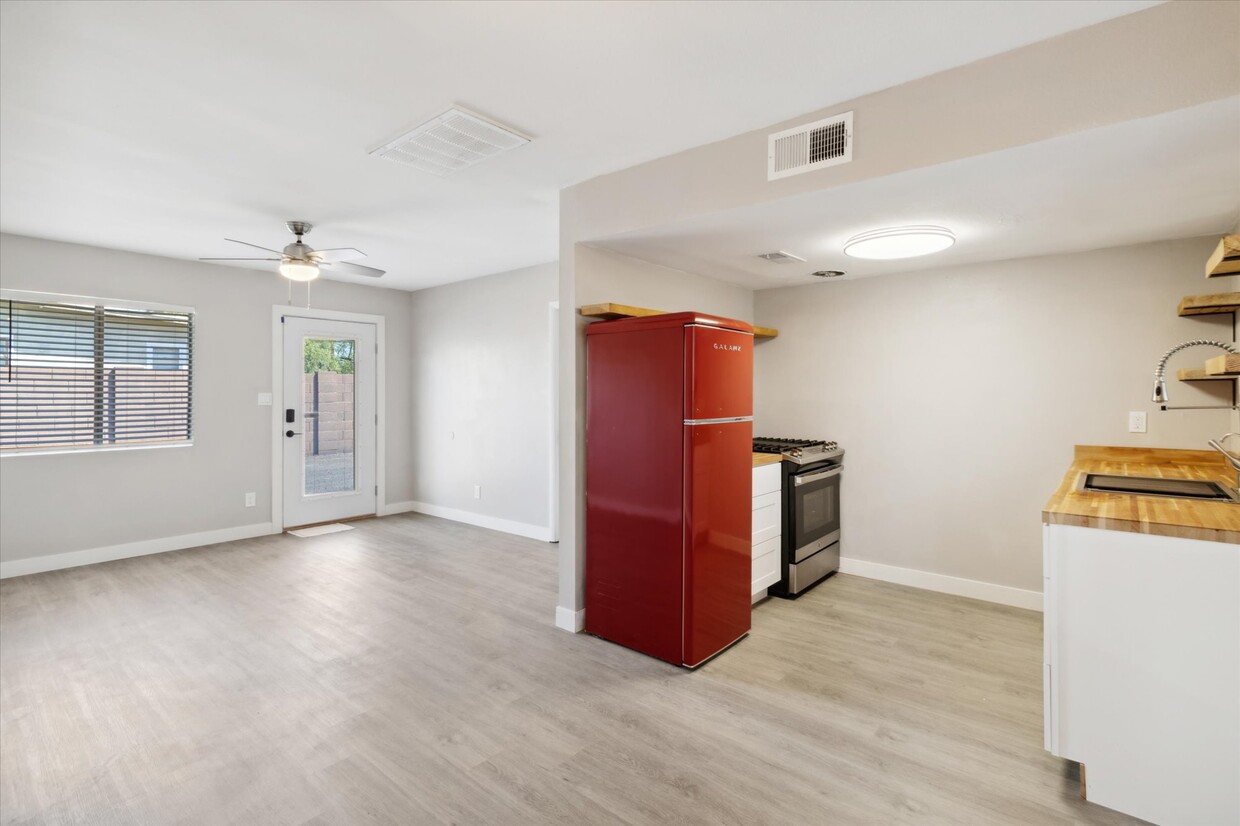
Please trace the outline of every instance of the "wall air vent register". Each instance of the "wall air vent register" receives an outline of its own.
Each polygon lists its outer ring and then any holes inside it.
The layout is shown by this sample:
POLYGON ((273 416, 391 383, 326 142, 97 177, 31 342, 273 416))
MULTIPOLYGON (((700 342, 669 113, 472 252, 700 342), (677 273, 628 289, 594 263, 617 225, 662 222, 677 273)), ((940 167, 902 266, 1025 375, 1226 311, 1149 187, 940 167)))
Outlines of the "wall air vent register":
POLYGON ((774 180, 852 161, 853 132, 852 127, 852 111, 768 135, 768 180, 774 180))
POLYGON ((370 155, 404 164, 438 176, 446 176, 530 142, 531 138, 460 107, 453 107, 432 119, 372 150, 370 155))

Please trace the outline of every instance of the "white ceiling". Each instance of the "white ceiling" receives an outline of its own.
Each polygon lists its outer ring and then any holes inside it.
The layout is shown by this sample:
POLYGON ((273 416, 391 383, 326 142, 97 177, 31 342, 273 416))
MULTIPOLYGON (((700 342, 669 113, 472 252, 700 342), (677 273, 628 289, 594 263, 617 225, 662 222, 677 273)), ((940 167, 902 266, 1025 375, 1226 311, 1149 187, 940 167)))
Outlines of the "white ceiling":
POLYGON ((389 271, 381 285, 415 289, 556 259, 559 188, 1153 5, 1142 0, 1102 2, 462 2, 3 2, 0 10, 0 231, 185 258, 237 254, 225 236, 274 247, 285 243, 284 220, 308 219, 318 226, 308 240, 318 247, 357 246, 370 254, 367 263, 389 271), (443 180, 367 156, 367 151, 455 101, 535 136, 534 143, 443 180))
POLYGON ((825 269, 843 270, 852 278, 995 260, 1078 251, 1231 231, 1240 215, 1240 98, 1229 99, 1012 149, 635 232, 594 242, 601 246, 667 266, 698 272, 755 289, 823 282, 807 273, 825 269), (946 251, 922 258, 872 262, 843 255, 843 243, 857 233, 884 227, 927 224, 946 226, 958 236, 956 244, 946 251), (807 263, 771 263, 755 256, 776 249, 806 257, 807 263))

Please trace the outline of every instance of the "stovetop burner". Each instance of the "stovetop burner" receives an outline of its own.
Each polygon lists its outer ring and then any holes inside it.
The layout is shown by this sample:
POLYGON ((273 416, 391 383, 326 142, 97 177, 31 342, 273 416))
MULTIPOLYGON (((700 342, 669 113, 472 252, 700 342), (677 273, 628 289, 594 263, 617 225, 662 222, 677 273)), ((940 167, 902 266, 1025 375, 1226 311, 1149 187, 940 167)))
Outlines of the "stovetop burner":
POLYGON ((753 442, 753 453, 781 454, 785 460, 803 464, 816 461, 834 460, 843 457, 843 451, 836 441, 795 439, 782 437, 754 437, 753 442))

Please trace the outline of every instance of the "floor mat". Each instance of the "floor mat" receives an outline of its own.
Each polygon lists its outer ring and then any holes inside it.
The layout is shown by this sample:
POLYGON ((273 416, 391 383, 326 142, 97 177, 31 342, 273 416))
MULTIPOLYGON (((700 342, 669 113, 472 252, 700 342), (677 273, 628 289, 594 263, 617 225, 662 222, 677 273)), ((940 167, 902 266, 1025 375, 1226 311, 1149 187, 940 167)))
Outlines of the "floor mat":
POLYGON ((317 536, 345 531, 353 530, 353 528, 347 525, 339 523, 333 523, 324 525, 314 526, 287 531, 287 533, 301 538, 313 537, 317 536))

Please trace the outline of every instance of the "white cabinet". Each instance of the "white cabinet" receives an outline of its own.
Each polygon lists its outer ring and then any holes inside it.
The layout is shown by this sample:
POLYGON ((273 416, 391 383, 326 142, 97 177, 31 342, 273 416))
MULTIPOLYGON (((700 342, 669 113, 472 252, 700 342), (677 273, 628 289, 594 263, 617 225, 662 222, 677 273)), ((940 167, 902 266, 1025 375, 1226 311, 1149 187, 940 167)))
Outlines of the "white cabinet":
POLYGON ((1084 764, 1088 800, 1157 823, 1240 823, 1240 612, 1240 547, 1224 543, 1061 525, 1045 525, 1044 530, 1044 699, 1046 747, 1052 754, 1084 764))
POLYGON ((780 463, 776 463, 753 468, 752 527, 752 599, 756 601, 766 596, 767 588, 780 580, 781 573, 780 558, 782 487, 782 469, 780 463))

